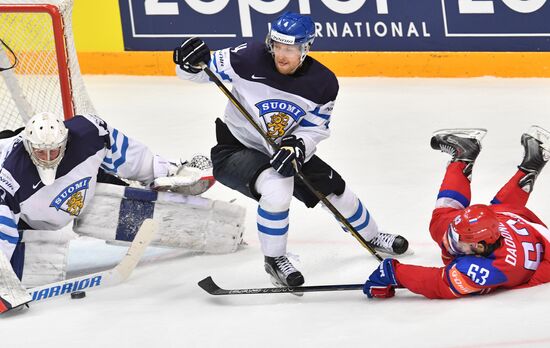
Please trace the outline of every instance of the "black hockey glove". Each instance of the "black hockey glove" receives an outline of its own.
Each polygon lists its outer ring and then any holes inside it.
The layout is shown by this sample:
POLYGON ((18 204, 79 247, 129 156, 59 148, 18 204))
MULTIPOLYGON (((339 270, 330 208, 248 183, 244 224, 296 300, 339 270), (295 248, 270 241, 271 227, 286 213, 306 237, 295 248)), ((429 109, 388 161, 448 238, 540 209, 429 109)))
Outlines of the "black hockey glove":
POLYGON ((286 135, 281 140, 280 149, 275 153, 270 161, 272 167, 280 174, 286 177, 290 177, 300 171, 305 160, 305 145, 302 139, 298 138, 294 135, 286 135))
POLYGON ((175 48, 173 54, 173 60, 175 64, 179 65, 182 70, 195 74, 203 70, 199 67, 199 63, 205 63, 207 66, 211 59, 210 54, 210 50, 204 41, 197 37, 193 37, 183 42, 180 47, 175 48))

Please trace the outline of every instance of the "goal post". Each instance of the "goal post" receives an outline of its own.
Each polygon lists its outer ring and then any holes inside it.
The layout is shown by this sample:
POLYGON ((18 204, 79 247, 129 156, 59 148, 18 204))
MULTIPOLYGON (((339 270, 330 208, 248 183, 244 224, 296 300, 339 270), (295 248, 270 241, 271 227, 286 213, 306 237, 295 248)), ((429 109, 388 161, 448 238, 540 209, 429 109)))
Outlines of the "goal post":
POLYGON ((0 69, 7 69, 0 72, 0 129, 21 127, 35 113, 46 111, 55 113, 66 120, 77 114, 96 112, 88 95, 81 75, 72 32, 72 12, 73 0, 0 0, 0 69), (11 70, 7 68, 15 64, 11 70))

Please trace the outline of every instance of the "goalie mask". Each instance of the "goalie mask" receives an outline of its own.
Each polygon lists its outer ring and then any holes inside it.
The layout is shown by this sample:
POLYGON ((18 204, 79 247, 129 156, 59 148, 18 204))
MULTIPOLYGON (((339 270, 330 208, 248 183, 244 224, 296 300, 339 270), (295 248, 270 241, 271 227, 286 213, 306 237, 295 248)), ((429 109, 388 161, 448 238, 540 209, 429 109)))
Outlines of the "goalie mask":
POLYGON ((300 59, 300 64, 304 61, 315 38, 315 25, 311 18, 297 13, 286 12, 271 24, 271 28, 266 38, 266 45, 270 53, 273 55, 273 46, 274 42, 277 42, 288 45, 296 46, 299 50, 301 54, 300 59))
POLYGON ((23 133, 23 140, 24 146, 36 168, 41 179, 44 185, 49 185, 54 182, 57 168, 64 155, 68 136, 68 131, 62 121, 54 114, 47 112, 43 112, 33 116, 28 122, 23 133))

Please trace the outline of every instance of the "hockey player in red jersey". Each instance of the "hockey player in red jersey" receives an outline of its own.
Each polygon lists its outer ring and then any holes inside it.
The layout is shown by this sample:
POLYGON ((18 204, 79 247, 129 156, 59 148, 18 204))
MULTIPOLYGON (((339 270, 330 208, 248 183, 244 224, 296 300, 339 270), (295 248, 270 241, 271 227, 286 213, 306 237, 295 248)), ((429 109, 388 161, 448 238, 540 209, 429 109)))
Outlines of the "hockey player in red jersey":
POLYGON ((524 149, 523 160, 514 176, 501 188, 489 205, 470 205, 471 194, 470 187, 472 168, 481 148, 480 141, 487 131, 482 129, 449 129, 435 132, 431 140, 431 148, 451 154, 452 158, 440 188, 430 224, 431 237, 441 247, 444 267, 428 267, 404 264, 394 259, 385 259, 364 284, 364 292, 368 297, 387 298, 395 296, 395 288, 406 288, 413 292, 429 298, 452 299, 475 294, 486 294, 498 288, 509 289, 529 287, 550 282, 550 251, 550 232, 545 225, 526 205, 536 178, 550 157, 550 133, 539 127, 534 126, 520 138, 524 149))

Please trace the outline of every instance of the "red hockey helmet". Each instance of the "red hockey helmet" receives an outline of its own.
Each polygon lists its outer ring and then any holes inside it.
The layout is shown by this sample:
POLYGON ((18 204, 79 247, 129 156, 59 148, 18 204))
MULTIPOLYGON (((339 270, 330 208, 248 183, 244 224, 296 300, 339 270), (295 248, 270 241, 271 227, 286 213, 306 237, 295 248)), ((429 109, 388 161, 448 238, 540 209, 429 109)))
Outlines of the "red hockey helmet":
POLYGON ((465 254, 470 254, 472 250, 475 250, 475 245, 479 243, 484 243, 489 246, 494 243, 500 238, 499 223, 495 213, 486 205, 479 204, 473 205, 461 211, 450 224, 447 235, 447 241, 452 253, 465 254))

